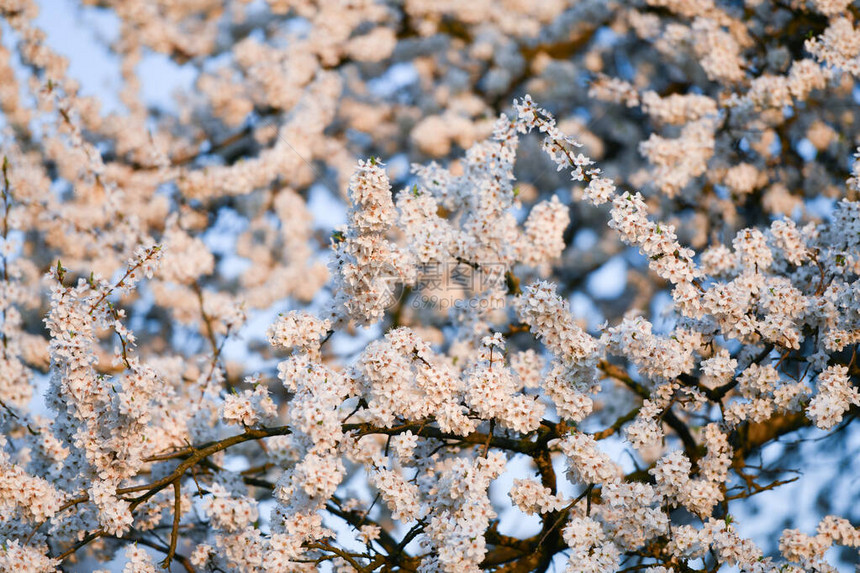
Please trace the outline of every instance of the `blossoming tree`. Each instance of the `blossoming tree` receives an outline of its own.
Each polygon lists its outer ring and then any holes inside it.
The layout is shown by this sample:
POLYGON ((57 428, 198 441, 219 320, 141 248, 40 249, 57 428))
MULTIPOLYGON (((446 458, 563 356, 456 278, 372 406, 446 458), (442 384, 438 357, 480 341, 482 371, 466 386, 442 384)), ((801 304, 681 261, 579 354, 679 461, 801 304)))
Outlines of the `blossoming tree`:
POLYGON ((120 81, 117 110, 103 112, 40 27, 39 5, 32 0, 0 0, 0 138, 2 202, 0 266, 0 571, 414 571, 418 572, 529 571, 771 572, 834 571, 858 560, 857 414, 860 409, 860 161, 852 163, 859 140, 860 11, 850 0, 485 0, 476 2, 343 0, 85 0, 76 11, 109 19, 117 35, 108 45, 120 81), (839 462, 821 484, 816 516, 744 525, 761 498, 790 507, 791 485, 827 451, 839 462), (153 58, 193 74, 196 83, 164 108, 145 100, 138 65, 153 58))

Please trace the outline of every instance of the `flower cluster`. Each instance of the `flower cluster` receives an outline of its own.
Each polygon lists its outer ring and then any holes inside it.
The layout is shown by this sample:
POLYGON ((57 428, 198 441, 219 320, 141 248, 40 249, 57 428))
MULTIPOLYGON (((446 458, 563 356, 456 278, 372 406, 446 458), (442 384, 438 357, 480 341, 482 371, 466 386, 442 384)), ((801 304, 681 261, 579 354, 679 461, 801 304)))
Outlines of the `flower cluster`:
POLYGON ((359 162, 350 183, 349 191, 352 208, 349 213, 349 229, 342 238, 336 237, 334 247, 333 270, 340 279, 341 285, 334 300, 335 308, 333 315, 340 317, 338 307, 343 306, 346 316, 364 324, 376 322, 391 303, 397 283, 409 283, 414 272, 414 266, 407 255, 385 238, 385 234, 396 218, 388 178, 381 163, 375 159, 359 162))
POLYGON ((857 8, 847 0, 480 1, 432 0, 79 2, 79 22, 108 22, 117 29, 109 46, 122 86, 105 107, 43 30, 36 0, 0 0, 0 490, 0 570, 54 572, 76 566, 146 573, 170 569, 251 573, 394 570, 448 573, 545 570, 563 564, 572 572, 731 570, 760 573, 834 571, 848 563, 832 546, 859 547, 860 532, 844 514, 852 493, 847 452, 857 436, 860 316, 860 130, 856 107, 860 54, 857 8), (175 66, 194 87, 157 102, 140 74, 152 65, 175 66), (804 494, 779 517, 766 506, 796 478, 819 493, 809 513, 804 494), (767 518, 735 526, 734 516, 756 513, 767 518))

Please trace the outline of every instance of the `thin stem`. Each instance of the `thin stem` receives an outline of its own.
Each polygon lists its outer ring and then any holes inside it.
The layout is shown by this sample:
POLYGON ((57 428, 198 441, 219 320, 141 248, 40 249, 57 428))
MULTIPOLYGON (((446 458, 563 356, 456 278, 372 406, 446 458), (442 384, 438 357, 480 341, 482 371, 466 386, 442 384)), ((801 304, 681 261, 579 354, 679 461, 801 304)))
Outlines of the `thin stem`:
POLYGON ((176 478, 173 483, 174 493, 174 509, 173 522, 169 544, 166 558, 163 560, 162 565, 165 569, 169 569, 172 560, 175 555, 178 541, 180 517, 181 517, 181 478, 176 478))

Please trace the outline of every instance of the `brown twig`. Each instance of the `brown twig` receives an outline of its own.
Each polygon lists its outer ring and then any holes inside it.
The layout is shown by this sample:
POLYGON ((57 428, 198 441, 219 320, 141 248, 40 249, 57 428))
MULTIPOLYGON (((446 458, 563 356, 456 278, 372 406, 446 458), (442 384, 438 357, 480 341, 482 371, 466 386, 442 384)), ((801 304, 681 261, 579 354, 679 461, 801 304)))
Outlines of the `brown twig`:
POLYGON ((173 482, 174 494, 174 510, 173 521, 167 555, 161 564, 164 569, 169 569, 172 560, 175 555, 178 541, 180 517, 181 517, 181 489, 180 478, 177 477, 173 482))

